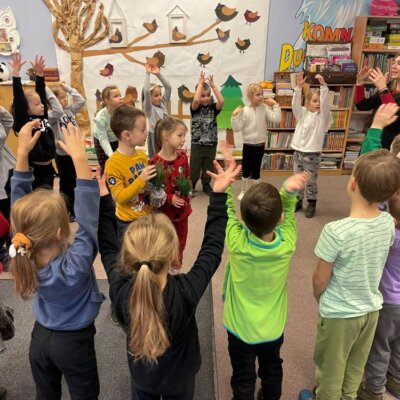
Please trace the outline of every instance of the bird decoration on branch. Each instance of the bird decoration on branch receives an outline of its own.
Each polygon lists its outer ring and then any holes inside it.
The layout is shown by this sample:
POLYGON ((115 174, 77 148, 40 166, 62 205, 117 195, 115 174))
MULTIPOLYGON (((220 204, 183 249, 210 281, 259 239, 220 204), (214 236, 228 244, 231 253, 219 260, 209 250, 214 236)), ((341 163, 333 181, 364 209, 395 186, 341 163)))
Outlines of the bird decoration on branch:
POLYGON ((100 70, 100 75, 106 77, 111 77, 114 71, 114 67, 111 63, 107 63, 104 68, 100 70))
POLYGON ((230 29, 224 31, 219 28, 216 29, 216 30, 218 38, 221 42, 223 42, 227 41, 230 35, 230 29))
POLYGON ((249 48, 251 44, 250 39, 245 39, 243 40, 241 39, 239 37, 235 43, 236 47, 239 49, 240 53, 245 53, 243 52, 249 48))
POLYGON ((258 14, 258 11, 254 12, 250 11, 251 10, 246 10, 244 14, 245 19, 247 24, 251 25, 250 24, 257 21, 260 17, 258 14))
POLYGON ((178 41, 186 39, 186 35, 178 30, 177 26, 176 25, 172 31, 172 38, 174 41, 178 41))
POLYGON ((144 22, 143 25, 143 27, 150 33, 155 33, 158 27, 158 23, 157 25, 156 19, 153 19, 153 21, 149 23, 144 22))
POLYGON ((215 10, 216 15, 219 20, 225 22, 232 20, 238 13, 238 11, 236 11, 236 8, 230 8, 224 5, 225 4, 218 3, 218 4, 215 10))
POLYGON ((135 107, 135 105, 137 101, 138 95, 137 88, 133 86, 129 86, 126 88, 125 95, 123 98, 123 103, 135 107))
POLYGON ((157 51, 152 57, 146 57, 146 62, 153 65, 157 65, 159 68, 163 67, 163 66, 165 62, 165 56, 161 51, 157 51))
POLYGON ((183 83, 178 89, 178 96, 181 101, 187 103, 191 103, 194 97, 194 92, 191 92, 183 83))
POLYGON ((114 34, 109 38, 109 43, 121 43, 122 41, 123 40, 121 31, 117 27, 114 34))
POLYGON ((197 59, 199 62, 201 67, 203 68, 208 64, 210 63, 213 57, 209 55, 211 54, 209 52, 205 54, 199 53, 198 52, 197 59))

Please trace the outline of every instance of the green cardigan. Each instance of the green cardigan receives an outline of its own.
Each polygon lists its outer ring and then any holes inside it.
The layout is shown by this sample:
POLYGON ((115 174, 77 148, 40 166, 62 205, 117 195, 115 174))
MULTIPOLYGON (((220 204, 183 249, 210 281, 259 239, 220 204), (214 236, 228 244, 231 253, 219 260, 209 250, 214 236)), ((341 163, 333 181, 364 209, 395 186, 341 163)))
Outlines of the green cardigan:
POLYGON ((254 344, 277 340, 283 333, 287 315, 287 280, 290 263, 295 249, 297 237, 296 220, 294 216, 297 192, 289 194, 282 186, 280 193, 283 205, 284 220, 274 229, 274 238, 272 242, 265 242, 250 232, 248 228, 237 219, 230 187, 227 192, 228 220, 226 231, 226 243, 229 254, 224 277, 223 295, 224 305, 223 322, 226 329, 246 343, 254 344))

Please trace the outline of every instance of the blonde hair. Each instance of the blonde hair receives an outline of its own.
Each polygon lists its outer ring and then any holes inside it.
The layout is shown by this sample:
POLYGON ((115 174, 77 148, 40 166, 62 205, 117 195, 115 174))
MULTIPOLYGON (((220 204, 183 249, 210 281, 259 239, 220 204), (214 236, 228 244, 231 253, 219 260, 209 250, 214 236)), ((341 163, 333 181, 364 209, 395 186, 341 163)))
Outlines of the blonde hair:
POLYGON ((67 93, 62 86, 54 86, 56 87, 51 87, 51 89, 55 96, 58 98, 60 94, 65 93, 67 93))
POLYGON ((127 274, 134 273, 135 279, 130 298, 129 306, 130 314, 130 337, 129 348, 136 358, 144 358, 150 362, 156 362, 157 358, 163 355, 170 345, 169 333, 167 329, 165 308, 163 300, 162 274, 169 266, 179 265, 178 249, 179 245, 176 231, 169 218, 161 213, 154 213, 137 219, 130 224, 125 233, 121 254, 121 268, 127 274))
POLYGON ((17 254, 11 261, 12 273, 14 278, 16 291, 24 300, 28 299, 37 289, 37 281, 36 272, 43 266, 39 265, 39 258, 42 251, 53 246, 57 246, 60 254, 66 251, 69 245, 70 229, 66 204, 64 198, 58 194, 44 189, 39 189, 17 200, 13 205, 11 209, 10 219, 11 223, 11 230, 14 234, 18 232, 22 233, 32 242, 32 246, 26 255, 17 254))
POLYGON ((318 95, 316 96, 320 97, 320 89, 316 88, 311 88, 307 93, 305 97, 304 103, 305 107, 307 107, 308 109, 311 100, 314 95, 318 95))
POLYGON ((400 134, 399 134, 395 136, 392 142, 390 147, 390 151, 395 155, 393 156, 397 156, 397 155, 400 151, 400 134))
POLYGON ((106 100, 110 99, 110 94, 112 90, 119 90, 117 86, 115 85, 109 85, 111 86, 107 86, 102 90, 101 94, 101 98, 102 100, 100 105, 100 109, 106 107, 106 100))
POLYGON ((255 92, 261 90, 262 92, 262 89, 260 85, 256 83, 252 83, 248 85, 247 90, 247 98, 249 99, 253 96, 255 92))
POLYGON ((187 128, 183 121, 179 119, 167 116, 157 121, 154 129, 154 133, 155 151, 158 152, 161 150, 163 142, 163 134, 165 133, 169 135, 174 132, 179 125, 184 127, 186 132, 187 128))
MULTIPOLYGON (((151 96, 153 92, 156 88, 158 88, 159 87, 161 91, 162 87, 162 85, 156 83, 152 83, 151 82, 150 87, 149 91, 151 96)), ((144 87, 141 92, 141 97, 142 105, 144 108, 144 98, 145 96, 144 91, 144 87)))

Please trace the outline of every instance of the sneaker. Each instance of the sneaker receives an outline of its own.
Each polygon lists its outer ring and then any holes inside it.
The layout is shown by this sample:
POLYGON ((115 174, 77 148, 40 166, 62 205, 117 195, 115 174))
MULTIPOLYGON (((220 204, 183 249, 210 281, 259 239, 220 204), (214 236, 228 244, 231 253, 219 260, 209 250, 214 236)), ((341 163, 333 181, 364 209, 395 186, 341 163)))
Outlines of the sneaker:
POLYGON ((299 394, 298 400, 315 400, 316 398, 313 393, 312 391, 305 389, 303 390, 301 390, 301 392, 299 394))
POLYGON ((241 201, 243 199, 245 192, 246 191, 241 191, 237 198, 238 201, 241 201))
POLYGON ((299 210, 302 210, 303 206, 303 199, 299 199, 299 197, 296 203, 295 210, 295 212, 301 211, 299 210))
POLYGON ((0 400, 5 400, 7 396, 7 391, 4 387, 0 387, 0 400))
POLYGON ((357 399, 360 400, 384 400, 385 398, 386 397, 382 394, 376 393, 371 390, 366 384, 365 382, 362 382, 359 387, 358 391, 357 392, 357 399))
POLYGON ((316 200, 309 200, 308 203, 306 210, 305 215, 306 218, 310 218, 314 217, 316 210, 316 200))
POLYGON ((394 380, 393 376, 389 373, 387 373, 386 378, 387 378, 386 387, 387 391, 391 393, 396 399, 400 399, 400 383, 394 380))

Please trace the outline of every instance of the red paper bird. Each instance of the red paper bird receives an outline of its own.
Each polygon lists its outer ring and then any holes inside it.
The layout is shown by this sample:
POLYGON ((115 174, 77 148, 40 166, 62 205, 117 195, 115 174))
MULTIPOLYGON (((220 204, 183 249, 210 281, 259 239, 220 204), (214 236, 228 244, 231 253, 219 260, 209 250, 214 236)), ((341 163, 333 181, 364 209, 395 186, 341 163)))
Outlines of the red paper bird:
POLYGON ((185 85, 181 85, 178 89, 178 96, 179 98, 182 102, 191 103, 193 99, 194 95, 194 93, 189 90, 185 85))
POLYGON ((250 44, 250 39, 245 39, 243 40, 241 39, 239 37, 235 43, 236 47, 239 49, 240 53, 244 53, 244 50, 246 50, 250 47, 251 43, 250 44))
POLYGON ((172 39, 175 41, 183 40, 186 39, 186 35, 178 30, 177 26, 175 26, 175 27, 172 31, 172 39))
POLYGON ((246 24, 250 24, 257 21, 260 17, 258 14, 258 11, 254 12, 250 11, 251 10, 246 10, 244 14, 245 20, 246 20, 246 24))
POLYGON ((216 30, 218 37, 218 39, 222 42, 224 42, 229 38, 230 34, 230 29, 226 31, 220 30, 222 29, 217 28, 216 30))
POLYGON ((235 17, 238 13, 238 11, 236 11, 236 8, 230 8, 224 5, 225 4, 218 3, 218 4, 215 10, 216 15, 219 20, 225 22, 229 21, 235 17))
POLYGON ((157 51, 152 57, 146 57, 146 61, 150 64, 156 65, 160 68, 164 65, 165 61, 165 56, 161 51, 157 51))
POLYGON ((114 34, 109 38, 109 43, 121 43, 123 38, 122 39, 122 34, 117 27, 116 30, 114 34))
POLYGON ((104 76, 105 77, 111 77, 113 73, 114 69, 114 66, 112 64, 108 63, 107 63, 104 68, 100 70, 100 75, 104 76))
POLYGON ((209 53, 203 54, 198 52, 197 59, 200 63, 200 66, 204 68, 205 66, 206 65, 210 63, 213 57, 209 55, 211 54, 209 53))
POLYGON ((150 23, 143 23, 143 27, 150 33, 154 33, 157 29, 158 27, 157 23, 155 19, 152 19, 154 20, 150 23))

